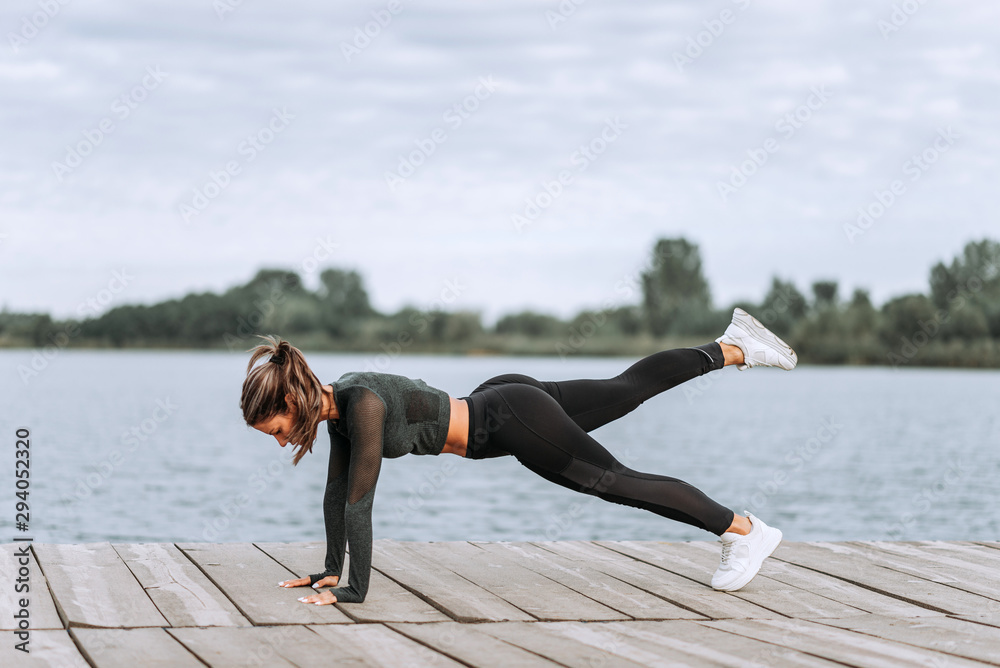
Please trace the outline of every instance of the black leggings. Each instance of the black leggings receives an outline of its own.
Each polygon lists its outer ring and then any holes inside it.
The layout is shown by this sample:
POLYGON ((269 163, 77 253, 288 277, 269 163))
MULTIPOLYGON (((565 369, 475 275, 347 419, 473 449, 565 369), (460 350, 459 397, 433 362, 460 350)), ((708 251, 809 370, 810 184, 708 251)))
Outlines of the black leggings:
POLYGON ((524 466, 556 484, 620 504, 636 507, 722 535, 730 526, 735 514, 691 485, 676 478, 635 471, 623 465, 587 433, 634 410, 647 399, 688 380, 724 366, 723 353, 718 342, 699 346, 663 351, 647 356, 613 378, 557 381, 539 381, 523 374, 506 374, 489 379, 464 398, 471 406, 467 457, 473 459, 512 455, 524 466))

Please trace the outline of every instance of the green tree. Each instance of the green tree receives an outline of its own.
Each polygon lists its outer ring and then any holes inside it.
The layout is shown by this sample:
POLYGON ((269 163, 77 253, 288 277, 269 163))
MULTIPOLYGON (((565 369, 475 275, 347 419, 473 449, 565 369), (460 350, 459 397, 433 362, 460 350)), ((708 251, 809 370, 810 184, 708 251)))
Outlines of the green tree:
POLYGON ((518 313, 506 315, 499 319, 495 325, 494 330, 497 334, 517 334, 530 337, 544 337, 559 336, 565 328, 566 324, 558 318, 552 315, 526 310, 518 313))
POLYGON ((984 239, 977 242, 967 243, 961 254, 953 259, 950 265, 939 262, 932 267, 930 274, 930 297, 935 306, 945 312, 939 315, 944 324, 942 333, 947 338, 964 338, 987 335, 1000 339, 1000 243, 984 239), (980 335, 983 323, 986 327, 986 332, 980 335))
POLYGON ((892 351, 911 357, 914 355, 906 355, 906 351, 927 344, 936 309, 930 298, 922 294, 910 294, 894 298, 884 304, 881 311, 882 317, 879 336, 884 345, 892 351), (923 335, 917 336, 920 331, 923 335))
POLYGON ((785 281, 775 276, 768 291, 760 305, 756 317, 764 324, 776 332, 780 336, 786 336, 790 334, 797 322, 806 316, 807 309, 807 300, 791 281, 785 281))
POLYGON ((320 321, 326 332, 335 337, 341 337, 353 335, 359 330, 363 322, 376 314, 370 303, 362 278, 357 272, 331 268, 323 271, 320 275, 320 288, 318 292, 318 298, 321 311, 320 321))
POLYGON ((814 298, 814 308, 821 309, 832 307, 838 303, 838 282, 835 280, 821 280, 813 283, 812 287, 814 298))
POLYGON ((654 335, 699 333, 711 315, 711 297, 708 283, 703 274, 702 263, 698 246, 683 238, 659 239, 654 246, 650 268, 642 273, 643 303, 644 314, 650 330, 654 335))

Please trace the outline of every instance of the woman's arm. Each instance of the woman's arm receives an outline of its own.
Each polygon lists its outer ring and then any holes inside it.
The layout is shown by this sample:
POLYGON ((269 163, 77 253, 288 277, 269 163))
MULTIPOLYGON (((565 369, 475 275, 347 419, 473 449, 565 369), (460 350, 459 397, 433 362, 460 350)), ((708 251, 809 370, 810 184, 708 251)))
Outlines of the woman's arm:
MULTIPOLYGON (((349 403, 347 424, 350 444, 350 460, 348 468, 346 489, 348 494, 344 515, 347 542, 350 548, 350 564, 348 586, 329 590, 336 598, 336 602, 363 602, 369 586, 372 546, 372 524, 371 515, 375 488, 380 471, 383 449, 382 443, 386 413, 385 404, 379 396, 366 388, 358 388, 357 393, 349 403)), ((334 564, 328 563, 327 568, 343 565, 341 560, 334 564)), ((328 535, 328 559, 330 544, 328 535)))
POLYGON ((324 566, 324 572, 310 575, 310 586, 326 577, 333 576, 341 579, 346 542, 346 511, 348 483, 348 471, 350 459, 350 441, 331 426, 328 429, 331 441, 331 447, 326 485, 323 502, 323 508, 327 547, 324 566))

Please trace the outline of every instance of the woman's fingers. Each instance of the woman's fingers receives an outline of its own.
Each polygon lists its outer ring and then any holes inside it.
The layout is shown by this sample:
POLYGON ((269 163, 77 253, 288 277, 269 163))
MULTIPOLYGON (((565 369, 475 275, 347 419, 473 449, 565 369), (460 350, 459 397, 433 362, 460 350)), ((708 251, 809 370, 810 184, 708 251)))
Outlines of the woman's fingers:
POLYGON ((310 580, 309 576, 304 578, 294 579, 290 580, 286 580, 278 583, 278 586, 285 587, 291 587, 304 586, 309 585, 310 580))
POLYGON ((329 590, 317 594, 301 597, 297 600, 304 603, 310 603, 318 605, 326 605, 336 602, 336 597, 329 590))
POLYGON ((313 586, 315 588, 320 588, 330 586, 336 586, 339 582, 339 576, 328 576, 316 582, 313 586))
MULTIPOLYGON (((279 582, 277 586, 284 587, 291 587, 306 586, 310 584, 310 577, 307 576, 303 578, 287 580, 279 582)), ((339 582, 339 576, 327 576, 316 582, 313 586, 316 588, 329 587, 336 586, 339 582)))

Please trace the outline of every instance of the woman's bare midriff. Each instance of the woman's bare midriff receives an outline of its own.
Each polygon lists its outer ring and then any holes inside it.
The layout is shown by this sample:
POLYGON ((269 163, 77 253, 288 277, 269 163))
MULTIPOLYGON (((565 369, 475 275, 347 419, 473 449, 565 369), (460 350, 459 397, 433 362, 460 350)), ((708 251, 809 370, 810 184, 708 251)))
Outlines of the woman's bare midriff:
POLYGON ((462 457, 466 457, 469 423, 469 414, 467 401, 450 397, 450 417, 447 438, 442 454, 446 453, 455 454, 462 457))

